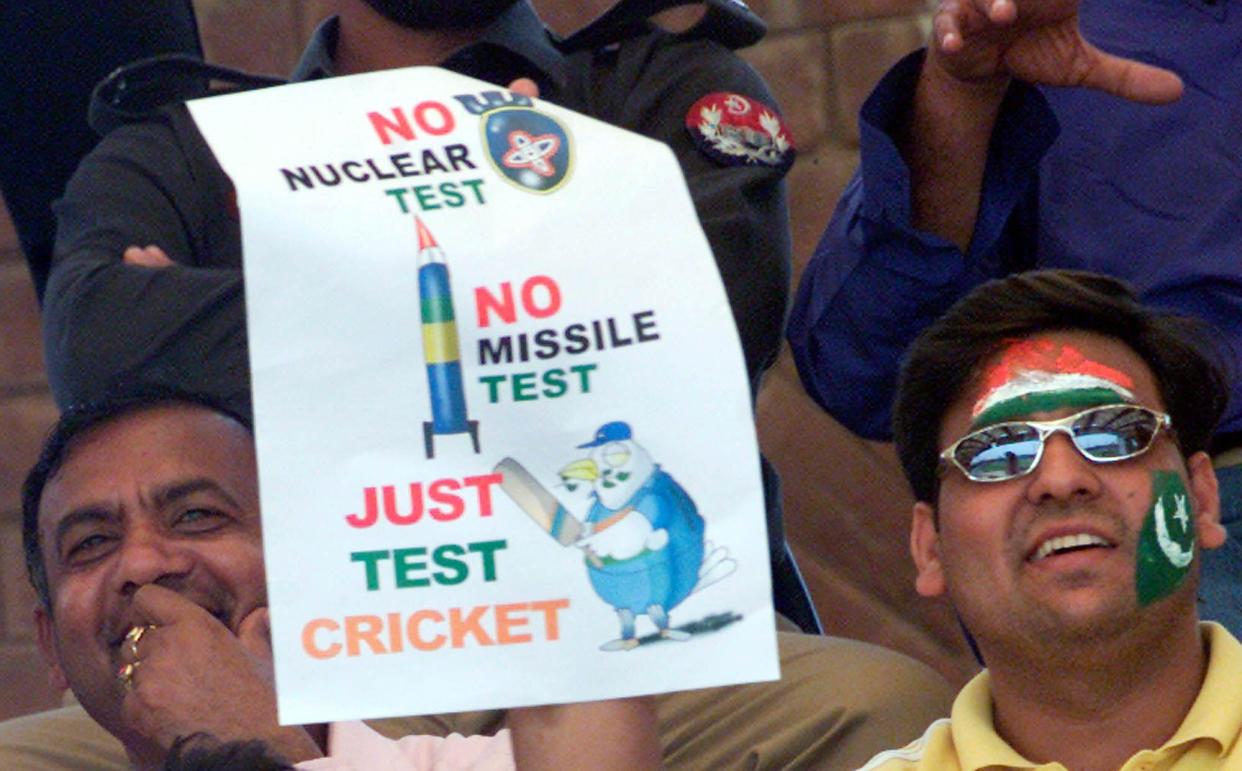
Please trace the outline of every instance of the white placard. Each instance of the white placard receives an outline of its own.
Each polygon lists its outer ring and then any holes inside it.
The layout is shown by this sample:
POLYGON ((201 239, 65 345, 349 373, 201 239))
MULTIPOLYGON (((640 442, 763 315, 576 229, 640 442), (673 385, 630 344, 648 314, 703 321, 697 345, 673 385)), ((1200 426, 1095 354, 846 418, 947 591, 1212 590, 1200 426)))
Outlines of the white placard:
POLYGON ((435 68, 415 68, 298 84, 195 101, 191 113, 236 187, 243 224, 244 263, 265 546, 280 713, 287 724, 600 699, 770 679, 778 676, 758 454, 743 358, 725 293, 675 159, 666 146, 584 116, 435 68))

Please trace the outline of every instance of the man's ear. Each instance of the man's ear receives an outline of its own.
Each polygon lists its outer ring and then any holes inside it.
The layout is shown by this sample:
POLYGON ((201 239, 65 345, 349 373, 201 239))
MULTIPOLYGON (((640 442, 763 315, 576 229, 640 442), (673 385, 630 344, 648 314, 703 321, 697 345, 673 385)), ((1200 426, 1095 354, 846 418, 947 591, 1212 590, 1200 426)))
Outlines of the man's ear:
POLYGON ((911 554, 917 570, 915 587, 919 594, 928 597, 938 596, 944 593, 946 588, 940 554, 939 533, 936 526, 934 507, 925 502, 916 502, 913 507, 910 541, 911 554))
POLYGON ((1189 488, 1193 499, 1195 524, 1200 547, 1207 549, 1215 549, 1224 544, 1227 536, 1226 530, 1220 523, 1220 507, 1218 481, 1210 458, 1207 453, 1201 451, 1194 454, 1186 461, 1189 475, 1189 488))
POLYGON ((58 652, 56 648, 54 631, 50 611, 41 601, 37 601, 34 611, 34 620, 37 636, 38 645, 43 656, 49 667, 49 682, 54 689, 61 691, 69 689, 69 684, 60 663, 58 652))

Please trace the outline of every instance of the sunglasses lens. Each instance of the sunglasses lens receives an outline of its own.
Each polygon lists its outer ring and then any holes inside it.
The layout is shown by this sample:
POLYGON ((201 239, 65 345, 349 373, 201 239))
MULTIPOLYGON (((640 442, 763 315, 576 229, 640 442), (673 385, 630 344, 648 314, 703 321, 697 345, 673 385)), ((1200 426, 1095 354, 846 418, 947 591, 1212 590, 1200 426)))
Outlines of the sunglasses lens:
POLYGON ((982 429, 962 439, 953 450, 953 459, 966 473, 969 478, 978 481, 1000 481, 1023 475, 1031 470, 1038 461, 1046 437, 1053 432, 1068 430, 1076 447, 1088 460, 1106 462, 1134 457, 1146 451, 1152 444, 1161 426, 1162 417, 1144 408, 1126 405, 1117 405, 1091 409, 1059 421, 1027 423, 1019 422, 1000 424, 982 429))
POLYGON ((1128 458, 1143 452, 1151 445, 1159 428, 1159 418, 1147 410, 1122 405, 1089 411, 1076 420, 1072 428, 1074 442, 1086 457, 1093 460, 1105 461, 1128 458))
POLYGON ((1042 442, 1038 430, 1023 422, 996 425, 977 432, 964 439, 956 448, 954 457, 970 478, 979 481, 998 481, 1021 475, 1029 471, 1039 456, 1042 442))

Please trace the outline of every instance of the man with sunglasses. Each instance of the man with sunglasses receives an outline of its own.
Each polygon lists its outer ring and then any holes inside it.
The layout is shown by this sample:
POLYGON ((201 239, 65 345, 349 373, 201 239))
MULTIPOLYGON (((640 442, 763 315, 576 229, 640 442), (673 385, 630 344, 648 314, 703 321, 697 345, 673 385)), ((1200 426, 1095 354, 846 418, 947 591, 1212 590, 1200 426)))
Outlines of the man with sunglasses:
MULTIPOLYGON (((889 439, 891 405, 901 356, 916 336, 965 293, 988 279, 1036 268, 1073 268, 1105 273, 1130 282, 1146 302, 1207 320, 1222 331, 1234 369, 1242 366, 1242 233, 1237 214, 1242 208, 1242 45, 1242 15, 1235 0, 939 0, 933 19, 930 45, 893 66, 860 109, 860 164, 801 279, 788 327, 791 350, 807 392, 833 417, 863 438, 889 439)), ((1232 398, 1210 448, 1222 490, 1222 520, 1233 539, 1204 558, 1199 611, 1242 637, 1242 377, 1230 383, 1232 398)))
POLYGON ((1201 330, 1190 321, 1144 308, 1126 286, 1111 278, 1069 270, 1025 273, 985 284, 954 306, 913 345, 903 367, 894 414, 894 430, 904 470, 916 496, 910 542, 920 594, 948 596, 988 669, 963 688, 948 719, 938 721, 908 747, 876 756, 867 769, 1191 769, 1242 768, 1242 645, 1219 624, 1199 622, 1196 606, 1201 550, 1223 545, 1216 478, 1206 448, 1226 402, 1227 382, 1201 330))

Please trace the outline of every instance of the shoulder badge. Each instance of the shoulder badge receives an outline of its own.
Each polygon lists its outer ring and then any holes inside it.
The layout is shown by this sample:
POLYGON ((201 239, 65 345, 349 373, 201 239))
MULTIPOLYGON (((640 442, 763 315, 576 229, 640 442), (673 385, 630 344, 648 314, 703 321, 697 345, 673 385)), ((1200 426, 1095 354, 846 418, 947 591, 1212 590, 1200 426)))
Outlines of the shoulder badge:
POLYGON ((758 101, 735 93, 715 92, 702 97, 690 109, 686 117, 686 126, 698 149, 722 165, 730 166, 758 164, 784 170, 789 168, 795 159, 796 151, 791 134, 777 111, 758 101))

